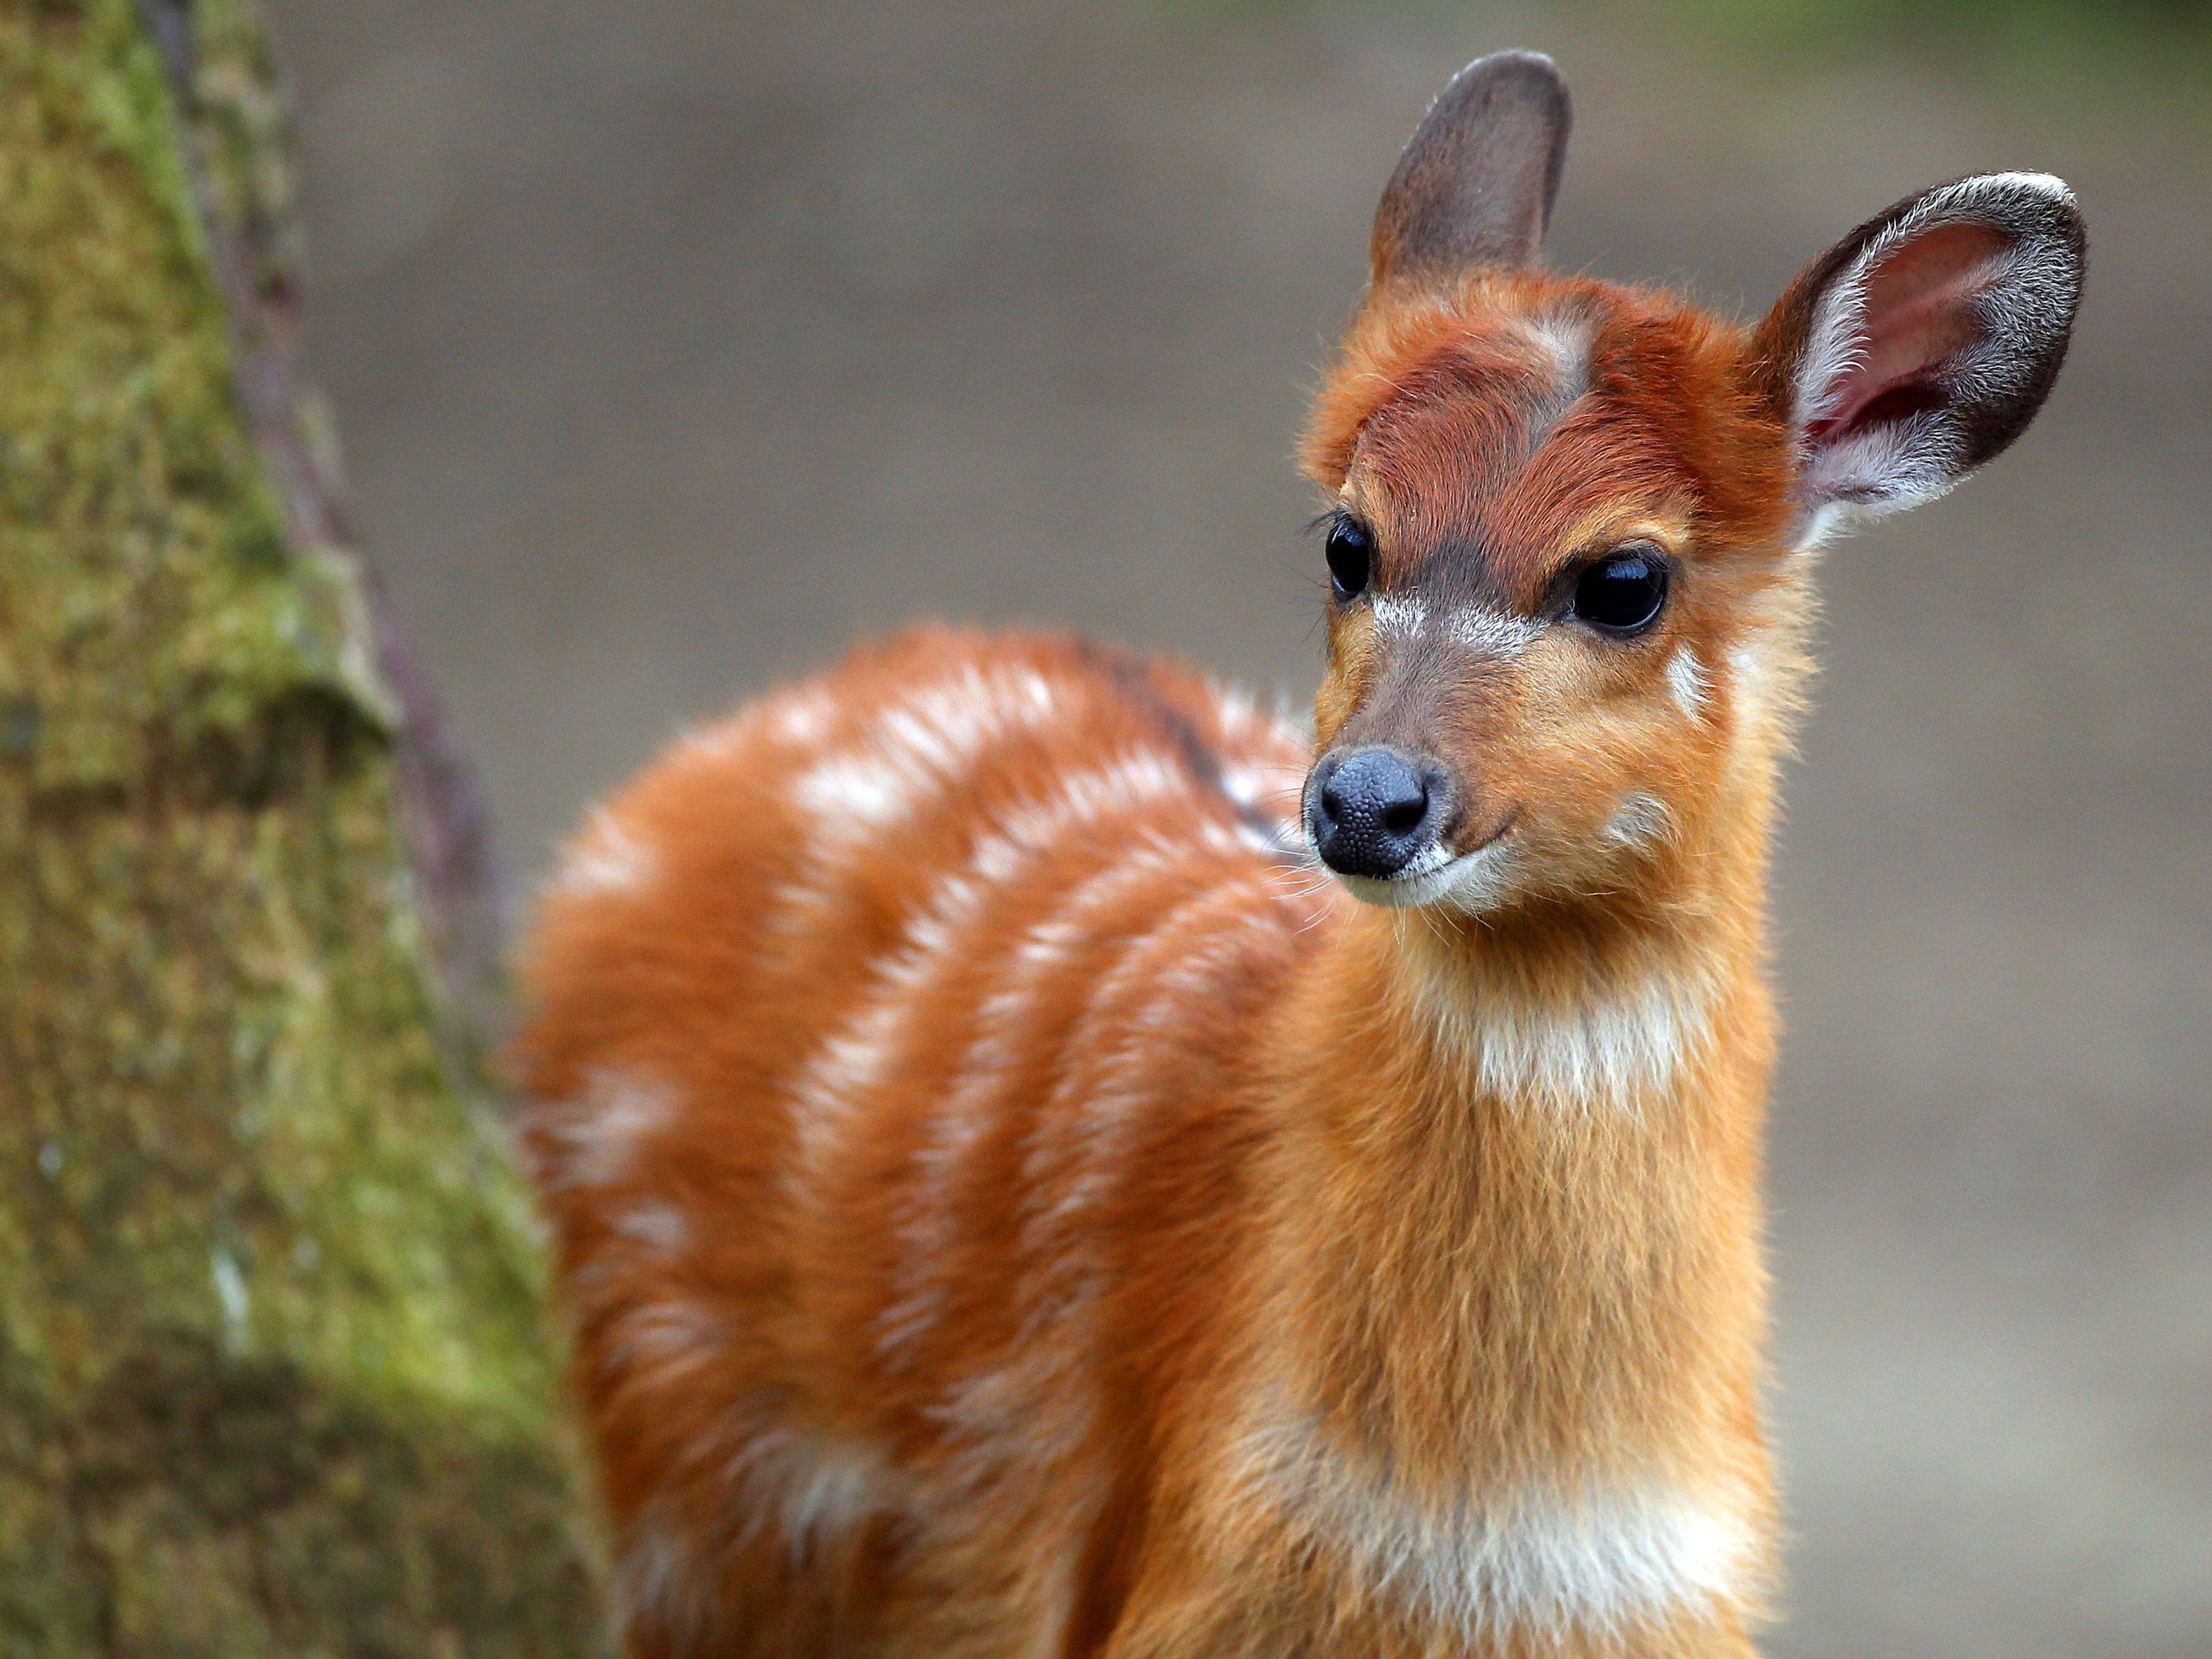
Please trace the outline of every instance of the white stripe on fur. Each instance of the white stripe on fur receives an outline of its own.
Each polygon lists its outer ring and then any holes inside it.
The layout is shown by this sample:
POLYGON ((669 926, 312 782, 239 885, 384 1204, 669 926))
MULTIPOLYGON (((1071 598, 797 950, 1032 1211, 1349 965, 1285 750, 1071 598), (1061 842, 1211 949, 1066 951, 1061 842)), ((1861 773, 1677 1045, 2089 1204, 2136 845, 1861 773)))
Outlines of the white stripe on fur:
POLYGON ((1354 1570, 1468 1642, 1532 1632, 1558 1636, 1575 1627, 1623 1635, 1648 1622, 1742 1607, 1756 1595, 1759 1561, 1756 1534, 1734 1503, 1682 1491, 1662 1480, 1552 1492, 1535 1487, 1490 1499, 1471 1493, 1451 1502, 1424 1501, 1396 1487, 1387 1475, 1327 1446, 1310 1425, 1292 1417, 1265 1425, 1239 1446, 1237 1474, 1251 1498, 1280 1512, 1325 1555, 1347 1557, 1354 1570))
POLYGON ((630 1066, 603 1066, 588 1073, 580 1092, 568 1099, 533 1103, 529 1113, 534 1125, 552 1148, 534 1172, 541 1184, 551 1188, 611 1185, 629 1177, 640 1146, 665 1128, 675 1115, 675 1091, 665 1083, 630 1066))
POLYGON ((628 890, 641 886, 655 875, 658 865, 651 849, 605 807, 594 808, 583 831, 575 838, 551 884, 551 892, 564 896, 580 896, 628 890))
POLYGON ((1574 1000, 1549 1005, 1508 988, 1469 985, 1462 971, 1418 959, 1409 962, 1410 990, 1450 1052, 1456 1052, 1470 1069, 1473 1085, 1504 1102, 1558 1110, 1634 1109, 1669 1086, 1681 1066, 1709 1045, 1715 1008, 1714 986, 1698 975, 1655 975, 1628 984, 1592 986, 1574 1000))

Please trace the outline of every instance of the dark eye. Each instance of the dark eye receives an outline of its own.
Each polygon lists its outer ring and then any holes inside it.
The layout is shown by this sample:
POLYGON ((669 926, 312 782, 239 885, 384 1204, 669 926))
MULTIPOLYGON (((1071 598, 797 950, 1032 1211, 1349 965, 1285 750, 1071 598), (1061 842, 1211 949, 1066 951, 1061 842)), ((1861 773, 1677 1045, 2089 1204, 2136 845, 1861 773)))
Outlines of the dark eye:
POLYGON ((1653 548, 1632 546, 1614 551, 1589 567, 1578 579, 1572 602, 1572 614, 1606 632, 1631 635, 1648 628, 1661 614, 1668 588, 1668 567, 1653 548))
POLYGON ((1372 545, 1367 532, 1357 521, 1341 516, 1333 521, 1324 550, 1335 599, 1340 603, 1355 599, 1366 589, 1371 576, 1372 545))

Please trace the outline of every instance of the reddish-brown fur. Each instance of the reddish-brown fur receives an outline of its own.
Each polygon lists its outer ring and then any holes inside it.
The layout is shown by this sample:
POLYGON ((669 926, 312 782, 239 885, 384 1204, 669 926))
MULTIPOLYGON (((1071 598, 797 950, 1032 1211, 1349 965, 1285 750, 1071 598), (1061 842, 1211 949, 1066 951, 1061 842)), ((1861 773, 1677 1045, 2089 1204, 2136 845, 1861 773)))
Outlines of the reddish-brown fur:
POLYGON ((1359 905, 1293 846, 1309 748, 1191 674, 1048 635, 915 631, 684 743, 606 807, 580 839, 530 951, 525 1141, 552 1218, 632 1654, 1191 1659, 1299 1656, 1745 1656, 1771 1576, 1774 1511, 1759 1417, 1764 1322, 1757 1178, 1773 1021, 1761 971, 1765 855, 1808 601, 1786 363, 1808 335, 1803 292, 1758 335, 1657 295, 1521 270, 1379 275, 1313 416, 1308 470, 1375 534, 1374 600, 1333 605, 1316 746, 1395 743, 1438 756, 1458 781, 1452 854, 1498 840, 1486 898, 1413 911, 1359 905), (1630 538, 1662 549, 1679 572, 1662 622, 1630 641, 1536 623, 1582 562, 1630 538))

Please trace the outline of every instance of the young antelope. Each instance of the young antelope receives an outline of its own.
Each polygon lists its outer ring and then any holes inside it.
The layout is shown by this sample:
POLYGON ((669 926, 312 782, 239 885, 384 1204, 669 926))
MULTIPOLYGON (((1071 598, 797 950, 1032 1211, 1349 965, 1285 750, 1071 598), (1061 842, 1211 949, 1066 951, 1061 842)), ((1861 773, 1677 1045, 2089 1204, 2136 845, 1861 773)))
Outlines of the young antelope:
POLYGON ((1768 833, 1802 678, 1813 550, 1844 523, 1936 497, 2024 428, 2059 369, 2082 280, 2083 230, 2066 187, 2038 173, 1973 176, 1916 194, 1850 231, 1747 329, 1655 294, 1537 267, 1569 128, 1566 92, 1547 58, 1504 52, 1455 78, 1415 133, 1381 200, 1368 289, 1311 418, 1304 463, 1328 497, 1328 661, 1310 744, 1191 672, 1053 635, 913 631, 682 743, 589 820, 548 899, 530 957, 525 1144, 551 1220, 631 1656, 908 1659, 1708 1659, 1747 1655, 1774 1577, 1775 1504, 1762 1431, 1761 1127, 1775 1028, 1762 963, 1768 833))

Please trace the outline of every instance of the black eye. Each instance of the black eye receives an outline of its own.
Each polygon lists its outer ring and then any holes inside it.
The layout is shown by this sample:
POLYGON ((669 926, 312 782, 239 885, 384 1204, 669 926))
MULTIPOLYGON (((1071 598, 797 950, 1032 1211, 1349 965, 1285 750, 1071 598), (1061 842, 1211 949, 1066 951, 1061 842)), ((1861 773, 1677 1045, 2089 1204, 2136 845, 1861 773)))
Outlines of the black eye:
POLYGON ((1325 556, 1331 575, 1333 592, 1340 604, 1356 599, 1366 589, 1371 575, 1372 544, 1365 529, 1350 518, 1340 517, 1333 521, 1326 544, 1325 556))
POLYGON ((1572 602, 1572 614, 1606 632, 1631 635, 1646 629, 1660 616, 1668 587, 1668 568, 1654 549, 1630 546, 1607 556, 1586 569, 1577 581, 1572 602))

